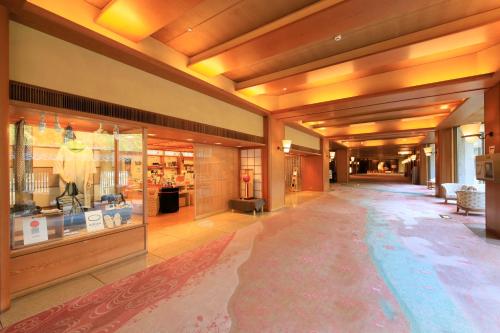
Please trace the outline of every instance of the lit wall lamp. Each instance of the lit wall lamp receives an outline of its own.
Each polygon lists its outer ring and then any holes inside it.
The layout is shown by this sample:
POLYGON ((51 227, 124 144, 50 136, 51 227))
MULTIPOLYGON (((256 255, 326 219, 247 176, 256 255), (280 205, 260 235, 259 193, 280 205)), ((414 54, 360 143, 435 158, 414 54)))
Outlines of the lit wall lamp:
POLYGON ((486 135, 492 137, 494 132, 490 132, 486 134, 482 131, 481 130, 481 123, 473 123, 471 124, 467 124, 460 126, 460 128, 462 132, 462 138, 464 138, 466 142, 470 143, 474 143, 480 139, 484 139, 486 135))
POLYGON ((329 152, 330 161, 331 159, 332 161, 335 157, 336 152, 334 151, 333 151, 329 152))
POLYGON ((427 157, 431 156, 431 155, 433 151, 433 150, 432 146, 427 146, 429 147, 424 147, 424 152, 427 157))
POLYGON ((411 155, 410 159, 412 160, 410 161, 415 161, 417 157, 415 154, 413 155, 411 155))
POLYGON ((283 150, 284 153, 289 153, 291 148, 292 142, 292 140, 284 139, 286 140, 282 140, 282 146, 278 146, 277 149, 279 150, 283 150))

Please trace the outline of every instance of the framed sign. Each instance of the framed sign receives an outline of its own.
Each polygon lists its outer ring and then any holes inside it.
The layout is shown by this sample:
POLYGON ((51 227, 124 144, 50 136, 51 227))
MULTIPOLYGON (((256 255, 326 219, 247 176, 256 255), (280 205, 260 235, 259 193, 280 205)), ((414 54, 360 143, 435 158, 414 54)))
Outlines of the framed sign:
POLYGON ((31 216, 22 218, 23 231, 23 235, 24 245, 34 244, 48 240, 48 236, 47 221, 46 217, 39 217, 31 216))
POLYGON ((104 229, 104 225, 102 211, 100 210, 97 210, 93 211, 88 211, 84 213, 85 215, 86 227, 88 232, 92 232, 102 230, 104 229))

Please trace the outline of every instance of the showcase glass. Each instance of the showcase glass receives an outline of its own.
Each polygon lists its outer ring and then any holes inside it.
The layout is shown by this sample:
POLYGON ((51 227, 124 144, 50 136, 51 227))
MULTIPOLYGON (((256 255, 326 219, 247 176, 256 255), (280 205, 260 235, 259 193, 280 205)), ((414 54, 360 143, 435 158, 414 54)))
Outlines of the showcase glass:
POLYGON ((12 248, 16 249, 36 244, 65 239, 143 223, 143 130, 118 123, 111 123, 83 117, 32 110, 18 109, 11 112, 10 135, 10 196, 11 242, 12 248))

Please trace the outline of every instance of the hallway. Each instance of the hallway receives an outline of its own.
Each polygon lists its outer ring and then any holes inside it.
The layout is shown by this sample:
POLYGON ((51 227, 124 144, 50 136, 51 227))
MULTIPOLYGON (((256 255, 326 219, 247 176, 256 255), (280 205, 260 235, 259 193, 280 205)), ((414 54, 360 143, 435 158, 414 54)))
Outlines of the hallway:
POLYGON ((330 192, 275 214, 265 215, 250 224, 199 248, 172 258, 7 328, 6 332, 54 332, 104 329, 108 332, 227 332, 332 332, 444 332, 491 332, 500 330, 500 289, 497 282, 500 271, 500 242, 482 237, 484 215, 466 216, 456 214, 454 204, 445 205, 423 186, 390 183, 352 183, 348 185, 335 185, 330 192), (447 214, 449 219, 440 218, 447 214))

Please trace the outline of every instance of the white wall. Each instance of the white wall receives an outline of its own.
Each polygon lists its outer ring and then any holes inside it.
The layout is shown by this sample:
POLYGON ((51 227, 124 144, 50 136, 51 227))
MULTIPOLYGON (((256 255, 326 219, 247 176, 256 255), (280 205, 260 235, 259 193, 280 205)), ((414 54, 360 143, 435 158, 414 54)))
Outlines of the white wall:
POLYGON ((308 134, 294 128, 285 125, 285 139, 291 139, 293 144, 314 149, 320 149, 320 138, 316 136, 308 134))
POLYGON ((263 136, 263 117, 190 89, 88 50, 20 24, 10 21, 10 79, 43 87, 123 105, 220 127, 258 136, 263 136))

